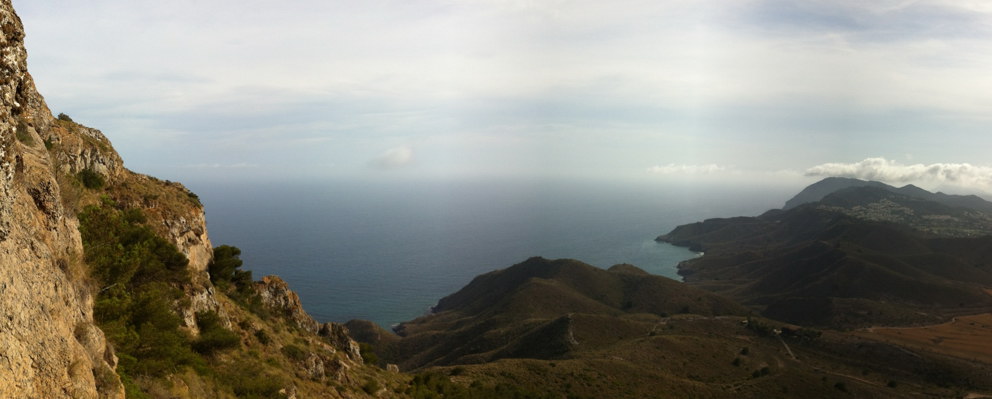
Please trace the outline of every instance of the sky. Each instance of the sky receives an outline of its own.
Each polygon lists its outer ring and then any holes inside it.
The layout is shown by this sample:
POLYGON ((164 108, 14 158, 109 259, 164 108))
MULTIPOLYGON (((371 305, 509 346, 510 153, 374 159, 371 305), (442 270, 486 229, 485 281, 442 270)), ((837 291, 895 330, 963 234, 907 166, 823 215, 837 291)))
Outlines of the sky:
POLYGON ((733 181, 766 184, 805 184, 827 176, 859 177, 953 192, 992 192, 992 16, 992 5, 984 1, 724 0, 614 1, 432 0, 412 1, 250 0, 12 0, 26 28, 29 68, 51 109, 106 133, 131 169, 174 180, 337 179, 548 178, 626 180, 645 184, 670 181, 733 181))

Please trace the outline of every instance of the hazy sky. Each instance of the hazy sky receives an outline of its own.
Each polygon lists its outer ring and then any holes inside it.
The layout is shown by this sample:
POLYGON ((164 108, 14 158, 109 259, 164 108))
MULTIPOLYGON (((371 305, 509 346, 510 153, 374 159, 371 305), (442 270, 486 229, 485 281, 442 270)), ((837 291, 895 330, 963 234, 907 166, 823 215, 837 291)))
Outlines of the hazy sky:
POLYGON ((866 177, 933 188, 992 190, 992 5, 984 1, 726 1, 561 1, 479 0, 475 1, 183 0, 13 0, 27 30, 29 67, 50 107, 107 133, 131 169, 171 179, 211 178, 264 179, 287 175, 305 178, 548 177, 631 180, 716 179, 809 180, 828 175, 866 177))

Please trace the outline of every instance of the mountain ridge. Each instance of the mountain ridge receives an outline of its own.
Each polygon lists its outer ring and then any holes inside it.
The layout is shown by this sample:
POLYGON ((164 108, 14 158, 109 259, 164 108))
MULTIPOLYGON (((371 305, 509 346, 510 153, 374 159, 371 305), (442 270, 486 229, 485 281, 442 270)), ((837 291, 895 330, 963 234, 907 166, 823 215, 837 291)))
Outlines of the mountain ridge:
POLYGON ((859 179, 840 177, 828 177, 808 186, 786 202, 782 209, 788 210, 804 204, 818 202, 831 194, 846 188, 859 187, 873 187, 919 199, 940 203, 948 206, 964 208, 985 212, 992 212, 992 203, 976 195, 951 195, 940 192, 934 193, 910 184, 898 188, 878 181, 867 181, 859 179))
POLYGON ((946 320, 955 315, 992 310, 992 299, 984 289, 992 280, 992 266, 985 260, 992 242, 987 215, 975 209, 956 207, 928 199, 941 197, 911 185, 898 189, 878 183, 843 179, 826 179, 802 190, 822 197, 819 201, 781 210, 773 210, 757 217, 714 219, 678 227, 657 239, 706 252, 705 256, 683 262, 678 268, 687 283, 730 296, 772 318, 808 325, 846 327, 882 324, 917 324, 946 320), (827 193, 825 187, 836 190, 827 193))

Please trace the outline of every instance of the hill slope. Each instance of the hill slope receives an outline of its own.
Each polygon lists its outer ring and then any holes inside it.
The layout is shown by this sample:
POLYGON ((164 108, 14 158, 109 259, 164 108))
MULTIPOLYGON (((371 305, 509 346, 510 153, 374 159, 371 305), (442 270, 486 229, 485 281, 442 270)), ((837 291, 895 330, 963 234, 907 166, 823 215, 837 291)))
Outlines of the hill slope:
POLYGON ((620 320, 630 315, 645 314, 654 318, 689 312, 702 315, 743 315, 747 310, 732 302, 663 277, 650 275, 628 266, 619 266, 607 271, 573 260, 548 260, 541 258, 532 258, 522 263, 476 277, 469 285, 440 301, 434 314, 402 324, 395 329, 403 339, 386 349, 387 357, 399 363, 403 368, 412 369, 428 366, 487 362, 506 357, 551 359, 565 356, 587 347, 574 345, 576 334, 602 334, 597 331, 574 331, 574 321, 592 315, 620 320))
POLYGON ((377 353, 406 367, 451 381, 488 381, 516 386, 534 397, 616 398, 751 397, 902 397, 913 391, 949 396, 952 392, 936 386, 952 377, 952 385, 967 383, 992 388, 992 380, 981 376, 988 365, 932 354, 909 354, 896 346, 844 333, 809 329, 746 315, 747 310, 721 297, 663 277, 649 275, 630 265, 617 265, 606 271, 576 261, 533 258, 514 266, 478 276, 470 284, 439 302, 435 313, 398 326, 399 337, 355 321, 348 324, 364 332, 358 338, 377 346, 377 353))

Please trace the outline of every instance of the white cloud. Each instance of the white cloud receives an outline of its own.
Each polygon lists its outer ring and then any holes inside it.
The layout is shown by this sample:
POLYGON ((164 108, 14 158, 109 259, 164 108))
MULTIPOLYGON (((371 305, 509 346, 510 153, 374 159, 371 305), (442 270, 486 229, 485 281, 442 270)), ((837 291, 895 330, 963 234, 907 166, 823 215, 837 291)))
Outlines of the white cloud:
POLYGON ((648 168, 648 172, 656 174, 669 175, 690 175, 713 174, 729 171, 727 167, 715 164, 702 164, 698 165, 680 164, 673 164, 662 165, 658 165, 648 168))
POLYGON ((855 163, 826 163, 807 169, 805 175, 813 177, 845 177, 879 181, 892 184, 914 184, 932 188, 949 187, 965 190, 988 192, 992 191, 992 167, 974 165, 967 163, 902 164, 897 161, 880 158, 869 158, 855 163))
POLYGON ((410 165, 414 159, 414 155, 413 150, 409 147, 403 146, 386 150, 371 161, 369 165, 375 168, 384 170, 395 169, 410 165))

